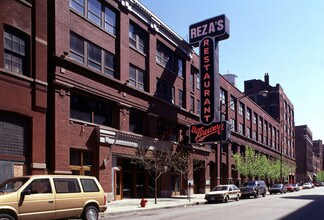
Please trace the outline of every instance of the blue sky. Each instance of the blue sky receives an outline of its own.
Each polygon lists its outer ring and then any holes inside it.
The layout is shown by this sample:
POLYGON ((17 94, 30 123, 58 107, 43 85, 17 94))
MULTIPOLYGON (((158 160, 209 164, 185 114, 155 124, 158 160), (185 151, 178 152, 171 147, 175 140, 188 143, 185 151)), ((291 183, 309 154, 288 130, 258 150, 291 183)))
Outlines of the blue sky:
POLYGON ((219 50, 220 74, 231 73, 237 75, 237 86, 242 92, 245 79, 264 79, 264 74, 268 73, 270 77, 270 84, 274 86, 279 83, 293 104, 295 112, 295 125, 302 125, 307 124, 313 133, 313 140, 324 139, 324 96, 323 92, 324 82, 324 0, 318 0, 243 0, 143 0, 139 1, 184 39, 188 39, 189 26, 200 21, 223 14, 230 20, 230 38, 220 42, 219 50))

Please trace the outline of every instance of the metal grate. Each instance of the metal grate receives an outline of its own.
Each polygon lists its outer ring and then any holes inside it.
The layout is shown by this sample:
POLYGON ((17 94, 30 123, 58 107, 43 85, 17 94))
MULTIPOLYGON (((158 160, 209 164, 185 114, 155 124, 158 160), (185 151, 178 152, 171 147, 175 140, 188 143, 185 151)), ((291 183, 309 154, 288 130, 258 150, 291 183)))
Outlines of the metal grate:
POLYGON ((29 145, 29 120, 23 117, 11 114, 7 114, 0 111, 0 154, 13 155, 25 155, 28 153, 29 145))

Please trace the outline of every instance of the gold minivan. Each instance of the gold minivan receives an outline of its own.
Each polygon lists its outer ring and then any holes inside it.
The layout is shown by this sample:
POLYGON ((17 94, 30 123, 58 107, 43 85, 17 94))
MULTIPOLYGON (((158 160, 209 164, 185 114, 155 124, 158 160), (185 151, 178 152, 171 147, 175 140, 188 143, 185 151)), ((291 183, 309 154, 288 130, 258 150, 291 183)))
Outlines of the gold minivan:
POLYGON ((107 209, 106 202, 106 197, 102 188, 98 181, 95 177, 89 176, 63 175, 34 175, 30 176, 26 176, 11 178, 0 184, 0 219, 17 220, 32 220, 59 219, 77 217, 81 216, 83 219, 90 220, 97 220, 99 217, 99 212, 103 212, 107 209))

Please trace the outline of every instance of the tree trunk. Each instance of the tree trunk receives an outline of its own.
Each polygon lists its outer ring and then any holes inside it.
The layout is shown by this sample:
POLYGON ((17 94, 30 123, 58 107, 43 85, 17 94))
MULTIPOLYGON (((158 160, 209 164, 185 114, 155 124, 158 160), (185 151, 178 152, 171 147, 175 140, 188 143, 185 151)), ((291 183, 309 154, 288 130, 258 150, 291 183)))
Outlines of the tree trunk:
POLYGON ((155 195, 155 204, 157 204, 157 174, 155 171, 155 179, 154 177, 155 184, 154 189, 155 187, 154 191, 154 195, 155 193, 154 197, 155 195))

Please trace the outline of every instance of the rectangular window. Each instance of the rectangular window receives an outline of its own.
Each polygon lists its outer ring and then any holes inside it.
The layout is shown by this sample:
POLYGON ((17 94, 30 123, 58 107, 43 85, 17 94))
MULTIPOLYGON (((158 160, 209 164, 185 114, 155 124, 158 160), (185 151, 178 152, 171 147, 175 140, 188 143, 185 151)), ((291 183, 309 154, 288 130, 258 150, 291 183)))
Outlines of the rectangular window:
POLYGON ((194 78, 194 73, 195 72, 191 71, 190 78, 190 91, 193 92, 194 92, 194 87, 195 89, 194 84, 194 80, 195 76, 194 78))
POLYGON ((232 131, 236 131, 236 124, 235 119, 231 118, 230 120, 231 128, 232 131))
POLYGON ((115 71, 116 67, 115 56, 111 53, 107 51, 106 51, 94 44, 90 42, 84 40, 83 38, 72 32, 70 34, 70 57, 75 60, 81 63, 85 64, 94 69, 116 78, 118 77, 115 71), (104 68, 102 68, 102 63, 104 63, 104 68), (87 63, 84 62, 87 61, 87 63))
POLYGON ((249 138, 251 138, 251 129, 252 128, 248 127, 246 129, 246 136, 249 138))
POLYGON ((220 91, 220 100, 222 104, 226 104, 227 103, 226 100, 226 91, 222 89, 220 91))
POLYGON ((244 104, 241 102, 239 102, 239 115, 243 116, 244 114, 244 104))
POLYGON ((81 63, 85 63, 84 62, 85 44, 83 38, 82 38, 74 33, 72 32, 71 31, 70 38, 70 53, 71 58, 81 63))
POLYGON ((101 1, 95 0, 70 0, 70 8, 71 8, 77 12, 84 16, 88 19, 93 22, 97 25, 103 28, 110 33, 114 35, 116 35, 116 13, 108 7, 106 7, 104 3, 101 3, 101 1))
POLYGON ((200 100, 198 98, 197 100, 197 114, 200 115, 200 108, 201 108, 200 104, 200 100))
POLYGON ((174 100, 174 87, 171 85, 160 79, 157 79, 157 91, 156 93, 158 97, 173 104, 175 103, 174 100))
POLYGON ((197 76, 196 79, 196 87, 199 91, 200 89, 200 75, 199 71, 197 71, 196 76, 197 76))
POLYGON ((144 72, 140 70, 134 66, 130 65, 129 70, 129 84, 143 91, 145 90, 144 77, 144 72))
POLYGON ((230 109, 234 111, 236 111, 236 98, 233 96, 229 97, 231 98, 230 103, 230 109))
POLYGON ((76 119, 92 123, 109 126, 113 126, 113 107, 112 103, 108 102, 105 102, 84 97, 81 96, 71 95, 70 102, 70 117, 76 119))
POLYGON ((29 76, 28 69, 28 62, 27 41, 27 37, 25 37, 20 33, 12 28, 6 28, 5 26, 4 37, 4 68, 14 72, 20 74, 27 76, 29 76))
POLYGON ((132 23, 130 23, 129 30, 129 42, 130 46, 139 51, 145 54, 146 42, 146 35, 145 31, 141 29, 141 28, 136 25, 132 23))
POLYGON ((88 0, 88 19, 96 23, 97 25, 101 26, 101 3, 97 0, 88 0))
POLYGON ((132 109, 131 108, 130 113, 129 131, 139 134, 144 134, 144 113, 136 109, 132 109))
MULTIPOLYGON (((173 73, 179 75, 179 63, 182 63, 183 66, 183 61, 179 62, 180 59, 168 48, 161 43, 159 42, 157 43, 156 58, 156 62, 173 73)), ((183 68, 181 71, 183 75, 183 68)))
POLYGON ((195 109, 194 102, 194 98, 192 95, 190 98, 190 110, 193 114, 194 112, 194 107, 195 109))
POLYGON ((253 119, 253 123, 256 124, 257 124, 257 119, 258 115, 255 113, 254 112, 253 119))
POLYGON ((179 89, 178 92, 178 106, 182 108, 183 108, 183 91, 179 89))
POLYGON ((84 0, 70 0, 70 7, 77 11, 79 13, 83 15, 84 15, 85 8, 85 4, 84 0))
POLYGON ((179 77, 183 77, 183 61, 180 59, 178 59, 178 75, 179 77))
POLYGON ((77 193, 81 192, 80 187, 76 178, 55 178, 53 179, 56 192, 57 193, 77 193))
POLYGON ((88 66, 89 66, 99 71, 101 71, 101 48, 91 43, 88 43, 88 66))
POLYGON ((239 123, 239 134, 244 135, 244 125, 241 123, 239 123))
POLYGON ((98 192, 100 191, 96 183, 93 179, 80 179, 81 184, 84 192, 98 192))
POLYGON ((246 119, 249 120, 251 119, 251 109, 249 108, 247 108, 246 115, 246 119))
POLYGON ((118 77, 115 74, 115 59, 113 54, 109 52, 106 51, 105 54, 105 67, 104 72, 109 75, 115 78, 118 77))
POLYGON ((116 13, 107 7, 105 7, 104 25, 105 30, 106 30, 110 33, 114 35, 116 35, 116 13))

